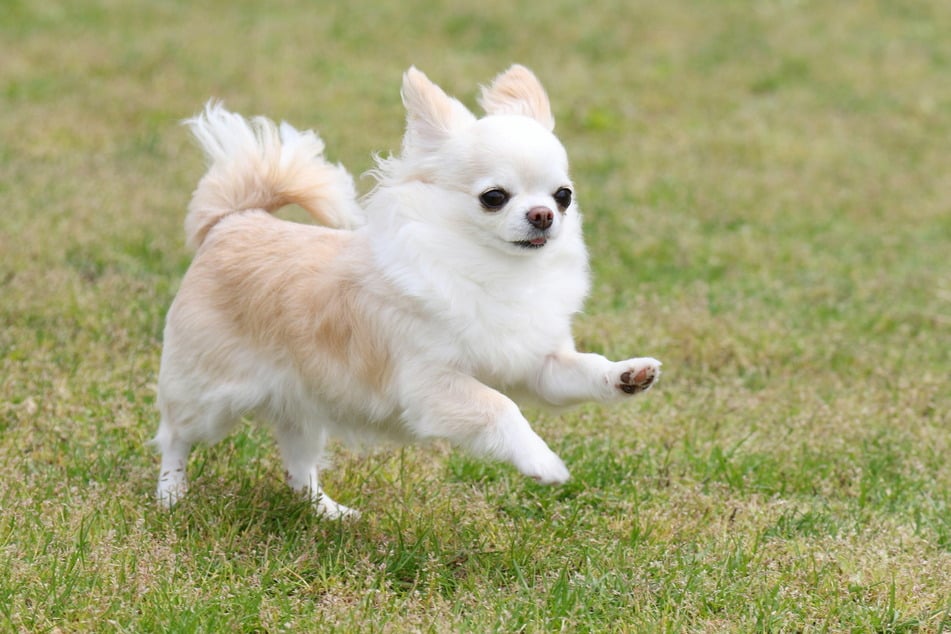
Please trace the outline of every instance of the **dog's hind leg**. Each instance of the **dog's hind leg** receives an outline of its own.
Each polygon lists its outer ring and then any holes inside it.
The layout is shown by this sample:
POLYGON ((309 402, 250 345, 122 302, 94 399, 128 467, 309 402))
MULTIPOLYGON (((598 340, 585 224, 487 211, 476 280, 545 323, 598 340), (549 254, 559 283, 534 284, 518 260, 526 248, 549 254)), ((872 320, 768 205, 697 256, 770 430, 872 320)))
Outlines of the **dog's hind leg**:
POLYGON ((161 507, 169 508, 182 498, 187 491, 186 465, 192 446, 192 442, 184 438, 169 424, 167 419, 163 417, 157 434, 153 441, 161 454, 161 463, 159 479, 155 497, 161 507))
MULTIPOLYGON (((234 394, 224 389, 208 389, 204 397, 176 392, 177 384, 163 383, 160 379, 159 400, 161 419, 158 431, 152 442, 161 454, 161 465, 158 485, 156 493, 158 504, 168 509, 181 499, 187 491, 186 467, 192 447, 199 442, 213 444, 230 432, 240 420, 241 405, 235 402, 234 394)), ((240 393, 241 389, 233 389, 233 393, 240 393)))
POLYGON ((274 432, 283 458, 287 482, 293 489, 309 497, 319 515, 332 519, 343 519, 359 517, 359 512, 336 502, 323 491, 319 483, 319 470, 323 458, 326 441, 326 431, 320 427, 303 429, 296 425, 284 423, 275 425, 274 432))

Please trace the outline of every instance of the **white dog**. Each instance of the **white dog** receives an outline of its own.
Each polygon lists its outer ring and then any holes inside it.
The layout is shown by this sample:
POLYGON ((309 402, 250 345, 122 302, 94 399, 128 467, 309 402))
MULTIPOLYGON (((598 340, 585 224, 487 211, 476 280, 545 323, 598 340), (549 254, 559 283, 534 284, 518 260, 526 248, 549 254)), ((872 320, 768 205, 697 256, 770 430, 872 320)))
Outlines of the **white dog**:
POLYGON ((575 350, 570 325, 589 288, 587 257, 564 148, 552 132, 554 124, 547 95, 533 73, 515 65, 482 91, 480 102, 488 115, 478 118, 412 67, 403 77, 402 96, 409 118, 400 156, 378 160, 377 185, 360 208, 349 173, 323 159, 323 145, 318 136, 260 118, 249 121, 212 103, 188 123, 211 163, 195 191, 185 223, 188 244, 198 251, 168 314, 159 380, 160 427, 154 440, 162 454, 158 500, 171 506, 186 490, 186 462, 193 443, 219 441, 247 413, 272 422, 290 486, 308 493, 319 513, 336 518, 356 513, 328 497, 319 487, 318 470, 328 436, 405 441, 442 438, 477 455, 503 460, 542 483, 564 483, 570 475, 561 459, 539 437, 506 392, 561 407, 584 401, 614 402, 652 387, 661 363, 650 357, 617 362, 575 350), (278 220, 270 213, 290 203, 304 207, 322 227, 278 220))

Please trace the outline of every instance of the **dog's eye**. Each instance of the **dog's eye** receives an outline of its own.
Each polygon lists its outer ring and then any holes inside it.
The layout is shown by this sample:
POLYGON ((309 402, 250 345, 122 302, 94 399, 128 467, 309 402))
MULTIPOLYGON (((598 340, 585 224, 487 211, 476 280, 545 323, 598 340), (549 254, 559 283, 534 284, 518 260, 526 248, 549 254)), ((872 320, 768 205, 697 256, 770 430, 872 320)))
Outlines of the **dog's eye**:
POLYGON ((493 188, 482 193, 479 198, 480 202, 487 210, 496 211, 505 206, 511 196, 504 190, 499 188, 493 188))
POLYGON ((569 207, 572 201, 572 192, 569 188, 562 187, 555 192, 553 196, 556 203, 560 208, 563 211, 569 207))

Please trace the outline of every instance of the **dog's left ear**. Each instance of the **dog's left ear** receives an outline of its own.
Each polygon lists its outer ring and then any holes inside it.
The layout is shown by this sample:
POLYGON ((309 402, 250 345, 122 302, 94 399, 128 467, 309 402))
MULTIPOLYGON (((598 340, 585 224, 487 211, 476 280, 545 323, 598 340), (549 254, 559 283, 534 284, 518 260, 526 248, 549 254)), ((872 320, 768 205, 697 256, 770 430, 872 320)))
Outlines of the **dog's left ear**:
POLYGON ((550 131, 554 129, 555 123, 551 111, 549 99, 539 80, 528 68, 520 65, 515 65, 495 78, 490 87, 483 86, 479 103, 487 114, 513 114, 527 116, 534 119, 550 131))

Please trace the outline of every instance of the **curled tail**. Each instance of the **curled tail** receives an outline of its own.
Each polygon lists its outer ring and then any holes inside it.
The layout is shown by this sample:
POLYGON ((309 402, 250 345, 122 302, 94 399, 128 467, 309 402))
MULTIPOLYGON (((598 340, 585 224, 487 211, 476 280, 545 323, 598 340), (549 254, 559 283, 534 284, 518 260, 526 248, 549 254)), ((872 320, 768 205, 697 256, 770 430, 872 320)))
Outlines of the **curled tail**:
POLYGON ((279 127, 269 119, 257 117, 250 120, 226 110, 218 103, 210 101, 200 115, 185 121, 205 153, 210 165, 192 197, 185 222, 186 239, 190 248, 197 249, 213 226, 226 215, 246 210, 261 209, 272 212, 288 204, 296 204, 302 207, 320 224, 335 228, 350 228, 361 223, 362 211, 357 203, 352 177, 342 166, 330 164, 323 157, 324 144, 313 131, 299 131, 284 122, 279 127))

